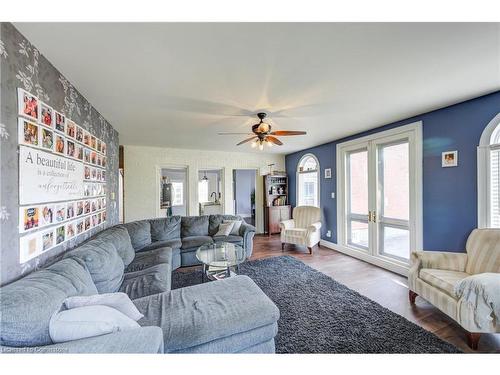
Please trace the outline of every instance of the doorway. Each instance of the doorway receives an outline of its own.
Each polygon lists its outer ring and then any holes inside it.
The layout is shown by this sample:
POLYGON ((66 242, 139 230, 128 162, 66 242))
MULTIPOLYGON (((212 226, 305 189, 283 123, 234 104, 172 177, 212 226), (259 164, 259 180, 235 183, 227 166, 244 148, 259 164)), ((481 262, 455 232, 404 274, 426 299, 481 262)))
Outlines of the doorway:
POLYGON ((159 215, 160 217, 176 215, 187 216, 188 212, 188 197, 187 168, 183 167, 178 168, 175 167, 171 168, 160 168, 160 198, 159 215))
POLYGON ((233 172, 233 190, 234 210, 235 214, 241 216, 249 224, 255 226, 255 191, 257 171, 254 169, 235 169, 233 172))
POLYGON ((345 249, 358 254, 362 258, 397 272, 408 268, 411 252, 422 248, 421 176, 422 172, 421 139, 421 123, 416 123, 343 143, 337 146, 338 196, 338 244, 345 249))

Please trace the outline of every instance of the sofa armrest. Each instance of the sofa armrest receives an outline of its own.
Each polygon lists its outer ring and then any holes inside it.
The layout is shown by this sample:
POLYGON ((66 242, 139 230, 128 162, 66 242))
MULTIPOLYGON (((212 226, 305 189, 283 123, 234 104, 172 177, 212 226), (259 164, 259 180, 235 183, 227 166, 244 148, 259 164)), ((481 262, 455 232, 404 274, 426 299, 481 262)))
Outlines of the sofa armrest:
POLYGON ((240 236, 243 237, 243 245, 246 252, 248 258, 252 255, 253 247, 253 239, 255 234, 256 228, 253 226, 245 222, 243 222, 240 227, 239 232, 240 236))
POLYGON ((280 227, 281 231, 288 229, 291 229, 295 227, 294 219, 288 219, 290 220, 285 220, 280 222, 280 227))
POLYGON ((12 347, 0 346, 0 352, 5 353, 52 353, 56 354, 69 353, 151 353, 163 353, 164 344, 162 328, 154 326, 150 326, 93 337, 49 345, 32 347, 12 347))
POLYGON ((465 253, 442 252, 432 251, 412 251, 411 256, 408 278, 409 286, 411 290, 415 291, 415 284, 421 268, 427 268, 465 272, 467 261, 467 254, 465 253))

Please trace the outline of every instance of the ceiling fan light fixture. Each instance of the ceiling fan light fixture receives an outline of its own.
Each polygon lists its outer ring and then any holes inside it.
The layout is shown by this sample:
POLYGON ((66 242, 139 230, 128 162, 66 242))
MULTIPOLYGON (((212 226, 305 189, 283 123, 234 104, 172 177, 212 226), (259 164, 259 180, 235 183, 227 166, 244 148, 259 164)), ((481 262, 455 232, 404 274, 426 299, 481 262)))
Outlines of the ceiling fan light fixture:
POLYGON ((258 144, 258 140, 257 140, 253 142, 252 141, 251 146, 252 148, 256 148, 258 144))
POLYGON ((261 150, 262 151, 264 147, 263 148, 263 144, 261 141, 259 144, 259 150, 261 150))
POLYGON ((273 145, 273 143, 268 140, 266 140, 267 145, 268 147, 272 147, 273 145))
POLYGON ((266 122, 261 122, 258 129, 259 131, 260 132, 265 133, 269 132, 270 128, 269 124, 265 123, 266 122))

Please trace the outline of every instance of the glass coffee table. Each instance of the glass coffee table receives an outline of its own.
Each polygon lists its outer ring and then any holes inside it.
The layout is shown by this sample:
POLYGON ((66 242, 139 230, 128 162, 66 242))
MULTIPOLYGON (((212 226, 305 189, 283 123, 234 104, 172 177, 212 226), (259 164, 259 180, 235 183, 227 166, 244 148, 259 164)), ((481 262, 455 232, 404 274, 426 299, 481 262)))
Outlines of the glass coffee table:
POLYGON ((246 252, 240 245, 227 242, 218 242, 201 245, 196 252, 196 257, 203 264, 202 281, 203 283, 206 278, 210 280, 219 280, 234 276, 239 272, 239 265, 246 260, 246 252))

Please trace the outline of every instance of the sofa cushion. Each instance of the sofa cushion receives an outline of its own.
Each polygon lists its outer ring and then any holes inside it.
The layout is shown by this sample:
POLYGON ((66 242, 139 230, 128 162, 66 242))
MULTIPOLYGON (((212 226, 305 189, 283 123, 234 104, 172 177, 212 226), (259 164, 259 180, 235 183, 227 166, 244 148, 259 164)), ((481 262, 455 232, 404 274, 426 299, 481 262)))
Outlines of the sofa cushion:
POLYGON ((233 243, 241 245, 243 244, 243 237, 235 235, 230 235, 226 236, 214 236, 213 238, 214 242, 226 242, 233 243))
POLYGON ((132 246, 131 239, 127 229, 123 225, 118 225, 98 233, 94 238, 101 238, 110 242, 114 245, 119 255, 122 259, 125 266, 129 265, 135 257, 135 252, 132 246))
POLYGON ((97 237, 72 250, 66 253, 65 257, 69 257, 78 258, 84 261, 99 293, 109 293, 118 291, 122 281, 125 267, 123 261, 113 244, 105 237, 97 237))
POLYGON ((135 250, 139 250, 144 247, 148 245, 152 242, 151 237, 151 226, 149 220, 141 220, 123 224, 126 228, 130 236, 132 245, 135 250))
POLYGON ((137 254, 134 260, 125 270, 125 272, 132 272, 139 271, 152 266, 163 263, 172 264, 172 248, 159 248, 153 250, 141 252, 137 253, 137 254))
POLYGON ((424 268, 420 270, 419 277, 423 280, 429 284, 453 297, 457 298, 454 291, 456 285, 462 280, 470 275, 466 273, 457 271, 444 270, 424 268))
POLYGON ((204 244, 210 243, 214 243, 212 237, 208 236, 193 236, 189 237, 181 238, 182 244, 181 250, 191 249, 200 247, 204 244))
POLYGON ((151 227, 151 242, 170 240, 180 238, 181 234, 181 216, 173 216, 171 217, 161 218, 149 220, 151 227))
POLYGON ((209 230, 209 216, 185 216, 181 218, 181 238, 187 237, 198 236, 208 236, 209 230))
POLYGON ((242 218, 238 216, 232 215, 226 215, 217 214, 213 215, 209 215, 209 227, 208 231, 210 236, 214 236, 217 232, 219 228, 219 225, 225 220, 227 221, 242 220, 242 218))
POLYGON ((84 262, 78 259, 64 259, 46 268, 30 274, 19 280, 0 288, 1 301, 0 308, 0 344, 14 347, 25 346, 46 345, 52 343, 49 334, 49 324, 51 316, 60 310, 64 300, 71 296, 96 294, 97 290, 87 269, 84 262))
POLYGON ((170 291, 171 285, 171 264, 163 263, 139 271, 131 272, 126 272, 120 291, 126 293, 132 300, 142 297, 170 291))
POLYGON ((219 339, 273 324, 279 319, 279 310, 275 305, 249 277, 241 275, 227 279, 174 290, 169 293, 163 293, 139 299, 133 301, 141 313, 146 316, 137 322, 142 326, 158 326, 162 328, 164 335, 165 352, 171 352, 193 347, 219 339))
POLYGON ((172 249, 181 248, 182 244, 180 237, 175 239, 173 239, 161 241, 152 242, 152 243, 142 248, 137 254, 141 252, 153 250, 159 248, 171 247, 172 249))

